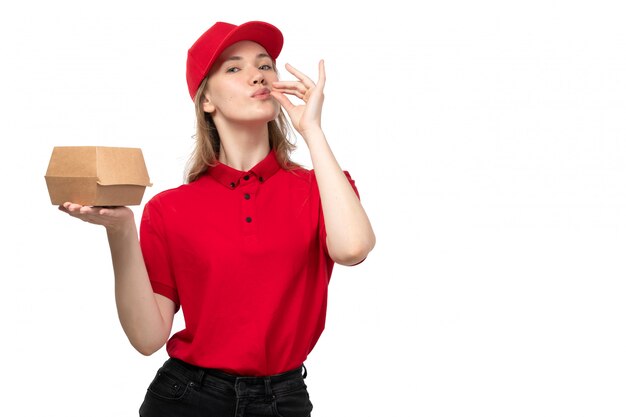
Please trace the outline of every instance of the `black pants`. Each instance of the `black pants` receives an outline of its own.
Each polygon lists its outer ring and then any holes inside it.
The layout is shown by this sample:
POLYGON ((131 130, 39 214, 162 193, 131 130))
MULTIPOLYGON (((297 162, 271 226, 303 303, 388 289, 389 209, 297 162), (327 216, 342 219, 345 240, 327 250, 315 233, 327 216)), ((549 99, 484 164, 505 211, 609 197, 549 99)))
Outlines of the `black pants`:
POLYGON ((216 370, 197 367, 171 357, 161 367, 148 389, 143 403, 139 411, 140 417, 257 417, 265 416, 290 417, 309 417, 313 407, 310 401, 305 381, 306 369, 302 366, 289 372, 266 377, 241 377, 216 370))

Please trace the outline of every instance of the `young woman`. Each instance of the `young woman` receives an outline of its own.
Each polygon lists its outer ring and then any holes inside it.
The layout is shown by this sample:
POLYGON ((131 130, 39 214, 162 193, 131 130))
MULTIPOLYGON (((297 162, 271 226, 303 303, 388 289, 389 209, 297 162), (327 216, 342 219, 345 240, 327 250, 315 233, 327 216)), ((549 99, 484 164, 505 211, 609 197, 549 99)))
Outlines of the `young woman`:
POLYGON ((189 162, 186 184, 160 193, 145 204, 139 237, 131 210, 126 207, 106 208, 82 206, 68 202, 59 209, 84 221, 105 226, 113 260, 117 306, 121 324, 133 347, 148 356, 167 344, 168 359, 150 385, 140 411, 140 416, 310 416, 312 407, 304 381, 306 373, 303 363, 324 329, 328 284, 334 264, 353 265, 360 263, 374 247, 376 238, 349 174, 341 170, 330 149, 321 126, 325 70, 323 60, 319 64, 319 76, 316 83, 288 64, 285 68, 298 80, 279 81, 275 64, 283 44, 282 32, 268 23, 253 21, 237 26, 220 21, 207 30, 188 51, 187 83, 197 114, 196 148, 189 162), (287 140, 288 124, 281 106, 309 148, 314 170, 307 170, 289 160, 293 145, 287 140), (186 328, 170 337, 173 319, 179 308, 183 308, 186 328), (293 96, 299 103, 295 104, 286 96, 293 96))

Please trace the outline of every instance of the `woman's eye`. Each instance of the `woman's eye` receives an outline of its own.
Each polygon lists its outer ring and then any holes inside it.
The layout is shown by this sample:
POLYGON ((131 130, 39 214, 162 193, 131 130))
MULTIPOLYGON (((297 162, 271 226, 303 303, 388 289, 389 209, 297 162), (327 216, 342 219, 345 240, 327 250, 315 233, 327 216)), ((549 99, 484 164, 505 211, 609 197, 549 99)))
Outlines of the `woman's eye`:
POLYGON ((240 70, 238 69, 240 68, 234 67, 230 67, 228 68, 227 68, 226 72, 230 73, 234 73, 240 70))
POLYGON ((264 70, 271 70, 273 69, 271 65, 267 64, 266 64, 259 66, 259 69, 264 70))

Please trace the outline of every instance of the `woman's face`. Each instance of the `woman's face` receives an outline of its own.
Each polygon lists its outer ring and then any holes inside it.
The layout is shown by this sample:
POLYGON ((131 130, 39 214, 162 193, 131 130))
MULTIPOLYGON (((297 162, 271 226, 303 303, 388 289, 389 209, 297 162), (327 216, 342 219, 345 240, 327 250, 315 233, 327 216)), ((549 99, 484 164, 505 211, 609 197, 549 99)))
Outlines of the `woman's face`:
POLYGON ((278 80, 273 61, 262 46, 252 41, 241 41, 230 46, 222 53, 211 69, 205 93, 204 111, 211 114, 216 124, 223 122, 234 124, 241 123, 247 124, 257 122, 266 123, 276 118, 280 109, 278 102, 271 97, 269 93, 273 82, 278 80))

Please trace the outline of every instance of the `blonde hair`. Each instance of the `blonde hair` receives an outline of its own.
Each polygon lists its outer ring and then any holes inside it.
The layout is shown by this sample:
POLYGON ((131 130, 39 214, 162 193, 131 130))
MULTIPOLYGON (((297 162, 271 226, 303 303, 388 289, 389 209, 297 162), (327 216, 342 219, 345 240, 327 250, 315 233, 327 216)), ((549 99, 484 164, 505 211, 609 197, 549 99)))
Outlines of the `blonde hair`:
MULTIPOLYGON (((210 114, 203 110, 204 93, 207 85, 208 77, 205 77, 198 89, 194 101, 196 117, 196 124, 195 145, 186 166, 185 175, 185 182, 190 183, 198 179, 209 167, 217 164, 220 148, 220 140, 219 133, 210 114)), ((295 144, 289 140, 291 133, 291 128, 284 113, 281 109, 276 119, 268 122, 270 149, 275 151, 278 163, 284 169, 290 170, 300 166, 290 159, 290 155, 295 149, 295 144)))

